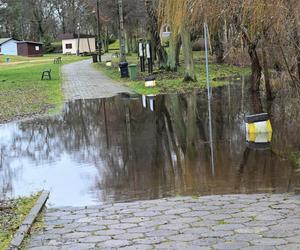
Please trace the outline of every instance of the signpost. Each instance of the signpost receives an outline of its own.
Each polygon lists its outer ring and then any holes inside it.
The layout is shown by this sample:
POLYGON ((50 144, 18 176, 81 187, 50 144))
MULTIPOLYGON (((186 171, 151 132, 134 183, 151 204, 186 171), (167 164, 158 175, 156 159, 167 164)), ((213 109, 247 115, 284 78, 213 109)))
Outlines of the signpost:
POLYGON ((147 42, 146 45, 146 52, 148 64, 148 72, 150 75, 153 71, 152 53, 152 49, 151 42, 147 42))
POLYGON ((145 51, 144 44, 141 40, 139 43, 139 52, 140 64, 141 72, 145 72, 145 51))

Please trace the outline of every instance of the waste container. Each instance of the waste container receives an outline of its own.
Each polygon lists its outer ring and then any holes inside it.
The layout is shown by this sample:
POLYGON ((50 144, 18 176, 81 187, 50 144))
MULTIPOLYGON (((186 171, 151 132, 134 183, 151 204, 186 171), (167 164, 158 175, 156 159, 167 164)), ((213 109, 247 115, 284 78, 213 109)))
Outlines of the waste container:
POLYGON ((10 58, 6 58, 6 63, 10 63, 10 58))
POLYGON ((129 71, 130 79, 132 80, 136 80, 137 78, 137 66, 136 64, 132 64, 130 65, 129 66, 129 71))
POLYGON ((97 63, 98 61, 98 55, 96 54, 92 54, 93 62, 93 63, 97 63))
POLYGON ((128 63, 126 62, 120 62, 119 65, 121 76, 121 78, 125 78, 129 77, 128 63))

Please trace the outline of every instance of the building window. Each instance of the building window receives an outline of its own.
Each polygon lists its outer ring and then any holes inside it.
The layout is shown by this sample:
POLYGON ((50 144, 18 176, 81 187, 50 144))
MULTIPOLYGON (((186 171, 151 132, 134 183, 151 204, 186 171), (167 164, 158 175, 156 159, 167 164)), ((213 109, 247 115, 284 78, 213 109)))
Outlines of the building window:
POLYGON ((66 44, 66 49, 72 49, 72 44, 66 44))
POLYGON ((38 51, 40 50, 39 46, 35 46, 35 50, 38 51))

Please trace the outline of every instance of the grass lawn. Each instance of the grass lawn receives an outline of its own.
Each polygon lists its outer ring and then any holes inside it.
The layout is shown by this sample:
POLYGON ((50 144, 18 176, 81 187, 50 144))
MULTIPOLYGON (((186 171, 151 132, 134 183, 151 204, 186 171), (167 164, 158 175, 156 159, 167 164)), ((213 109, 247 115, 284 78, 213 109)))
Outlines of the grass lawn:
POLYGON ((18 229, 21 224, 34 205, 40 194, 37 194, 30 197, 23 198, 19 198, 15 200, 4 201, 0 201, 0 249, 7 249, 11 241, 14 234, 18 229))
POLYGON ((61 107, 63 99, 63 95, 61 91, 61 82, 60 69, 61 65, 53 64, 53 58, 60 56, 62 57, 63 64, 69 63, 84 59, 87 57, 67 56, 63 56, 59 54, 53 55, 46 55, 42 57, 31 58, 23 57, 10 56, 11 60, 9 64, 4 63, 6 56, 0 56, 0 123, 9 121, 13 119, 29 116, 37 114, 52 113, 57 112, 61 107), (41 72, 46 69, 52 69, 52 80, 41 80, 41 72))
MULTIPOLYGON (((184 72, 183 61, 181 67, 179 67, 178 72, 169 72, 163 71, 158 73, 157 78, 157 86, 153 88, 148 88, 144 87, 144 78, 149 74, 145 73, 139 73, 138 80, 134 81, 127 79, 121 79, 120 74, 118 70, 118 58, 113 58, 113 67, 106 67, 104 63, 98 64, 94 66, 104 74, 115 80, 122 81, 125 85, 129 87, 138 93, 143 94, 156 94, 161 93, 180 92, 184 92, 189 91, 196 88, 202 88, 206 86, 206 79, 205 66, 204 53, 200 52, 195 52, 194 56, 195 60, 195 66, 197 74, 197 82, 183 83, 184 72)), ((210 60, 210 77, 212 86, 219 86, 223 85, 228 84, 229 81, 220 80, 220 78, 224 78, 234 76, 237 78, 243 75, 250 73, 250 69, 246 68, 243 68, 225 64, 220 65, 213 63, 212 57, 210 60)), ((128 64, 138 64, 138 59, 136 54, 127 57, 128 64)))

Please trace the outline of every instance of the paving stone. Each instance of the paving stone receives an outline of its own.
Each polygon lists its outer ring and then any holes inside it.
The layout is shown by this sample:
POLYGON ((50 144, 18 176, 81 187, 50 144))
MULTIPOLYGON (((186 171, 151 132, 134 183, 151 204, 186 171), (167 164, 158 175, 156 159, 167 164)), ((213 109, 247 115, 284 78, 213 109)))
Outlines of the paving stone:
POLYGON ((239 249, 249 246, 249 243, 245 242, 227 242, 223 243, 220 243, 213 246, 215 250, 216 249, 224 250, 226 249, 230 250, 239 249))
POLYGON ((123 247, 119 249, 126 250, 145 250, 152 249, 154 248, 150 245, 134 244, 136 245, 124 247, 123 247))
POLYGON ((243 227, 245 228, 236 229, 235 231, 236 233, 240 233, 253 234, 253 233, 256 234, 262 233, 262 232, 270 230, 266 227, 243 227))
POLYGON ((298 236, 290 237, 285 238, 285 240, 289 242, 290 243, 295 243, 300 244, 300 235, 299 237, 300 234, 298 233, 298 236))
POLYGON ((94 232, 95 235, 109 236, 120 235, 118 234, 123 234, 127 231, 120 229, 110 229, 106 230, 99 230, 94 232))
POLYGON ((277 248, 273 246, 251 246, 247 247, 241 249, 243 250, 277 250, 277 248))
POLYGON ((102 243, 101 242, 101 246, 111 248, 116 248, 128 246, 132 244, 130 241, 124 240, 109 240, 107 241, 106 241, 102 243))
POLYGON ((138 226, 138 224, 126 223, 122 223, 118 224, 114 224, 109 226, 109 228, 116 229, 126 229, 136 227, 138 226))
POLYGON ((209 231, 211 229, 203 227, 202 228, 200 227, 197 228, 195 227, 191 228, 188 228, 180 230, 180 233, 187 234, 192 234, 201 235, 201 234, 209 231))
POLYGON ((105 241, 111 240, 111 237, 109 236, 99 236, 91 235, 93 236, 89 236, 84 238, 80 238, 78 241, 78 242, 87 243, 97 243, 105 241))
POLYGON ((80 227, 76 229, 76 231, 81 232, 93 232, 99 230, 104 230, 105 228, 105 226, 95 225, 87 225, 89 226, 80 227))
POLYGON ((31 250, 60 250, 61 248, 60 247, 48 246, 38 246, 40 247, 35 247, 29 249, 31 250))
POLYGON ((205 232, 201 234, 201 237, 209 237, 207 238, 214 237, 223 238, 227 236, 233 235, 235 233, 232 231, 207 231, 209 232, 205 232))
POLYGON ((158 236, 159 237, 149 237, 138 239, 133 240, 134 244, 144 244, 151 245, 158 244, 162 242, 167 241, 167 238, 162 237, 158 236))
POLYGON ((134 213, 134 216, 143 217, 153 217, 163 214, 159 211, 142 211, 144 212, 140 212, 134 213))
POLYGON ((291 237, 297 235, 297 232, 295 231, 289 230, 291 231, 280 230, 282 229, 278 229, 276 230, 271 230, 263 232, 262 233, 263 236, 269 238, 267 237, 272 238, 282 238, 291 237))
POLYGON ((186 228, 190 227, 189 226, 188 224, 182 223, 173 223, 171 224, 167 224, 158 226, 158 230, 159 229, 179 230, 186 228))
POLYGON ((194 211, 190 212, 187 212, 182 214, 183 217, 198 217, 202 218, 200 217, 211 215, 211 212, 207 211, 194 211))
POLYGON ((29 245, 29 249, 65 249, 180 249, 237 249, 300 249, 300 195, 299 200, 290 195, 254 194, 256 195, 245 195, 211 196, 195 198, 189 197, 179 197, 147 201, 142 201, 130 203, 112 204, 79 208, 73 208, 69 207, 46 210, 44 230, 33 234, 29 245))
POLYGON ((175 209, 171 209, 164 212, 164 214, 168 215, 170 214, 174 215, 178 215, 186 213, 191 211, 191 209, 187 208, 179 208, 175 209))
POLYGON ((277 246, 287 244, 287 241, 282 239, 270 238, 262 238, 260 239, 251 241, 251 244, 255 245, 264 246, 277 246))
POLYGON ((96 244, 94 243, 86 243, 76 242, 78 243, 70 244, 65 244, 59 249, 64 250, 87 250, 91 249, 92 250, 96 249, 96 244))
POLYGON ((286 244, 288 245, 284 245, 284 250, 299 250, 300 248, 300 244, 286 244))
POLYGON ((161 230, 157 230, 146 233, 146 236, 155 237, 157 237, 162 236, 162 237, 174 235, 179 233, 178 232, 174 230, 163 230, 159 229, 161 230))
POLYGON ((172 241, 187 242, 199 239, 200 236, 195 234, 183 233, 185 234, 174 235, 167 238, 172 241))
POLYGON ((254 240, 260 239, 262 236, 258 234, 237 234, 232 236, 231 235, 228 239, 227 237, 226 240, 229 239, 236 241, 244 241, 248 242, 254 240))
POLYGON ((86 232, 73 232, 75 233, 71 233, 63 234, 62 237, 66 239, 77 239, 89 236, 90 234, 86 232))
POLYGON ((121 234, 113 236, 114 239, 123 240, 131 240, 141 238, 145 237, 144 236, 144 234, 140 233, 123 233, 125 234, 121 234))
POLYGON ((242 228, 246 227, 245 226, 241 224, 223 224, 221 225, 217 225, 212 227, 212 229, 216 231, 221 230, 225 231, 230 230, 234 230, 242 228))
POLYGON ((158 229, 154 227, 134 227, 136 228, 131 228, 127 229, 127 232, 130 233, 144 233, 153 231, 158 229))

